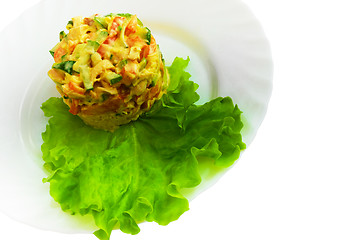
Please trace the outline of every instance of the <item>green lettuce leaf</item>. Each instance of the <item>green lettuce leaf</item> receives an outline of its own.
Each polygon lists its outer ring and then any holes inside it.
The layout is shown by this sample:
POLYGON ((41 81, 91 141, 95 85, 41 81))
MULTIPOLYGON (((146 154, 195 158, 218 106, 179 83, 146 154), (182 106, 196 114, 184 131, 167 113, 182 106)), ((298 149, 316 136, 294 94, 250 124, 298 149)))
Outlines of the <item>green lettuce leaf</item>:
POLYGON ((118 228, 125 233, 136 234, 140 231, 138 223, 146 221, 150 222, 154 221, 161 225, 166 225, 180 217, 189 207, 189 201, 181 194, 182 189, 194 188, 201 183, 201 174, 198 167, 200 161, 211 159, 213 165, 222 168, 231 166, 238 158, 241 150, 245 149, 240 132, 243 125, 240 118, 241 112, 229 97, 215 99, 203 105, 194 105, 200 96, 195 92, 198 86, 190 80, 190 74, 184 71, 190 60, 176 58, 168 69, 171 76, 171 84, 167 93, 161 100, 157 101, 151 110, 141 116, 138 120, 122 126, 113 133, 94 129, 84 124, 81 119, 69 113, 61 98, 50 98, 41 107, 49 121, 45 131, 42 135, 43 141, 42 148, 44 164, 50 175, 42 181, 50 183, 50 194, 60 205, 63 210, 71 214, 92 215, 99 230, 93 233, 101 240, 109 239, 113 229, 118 228))

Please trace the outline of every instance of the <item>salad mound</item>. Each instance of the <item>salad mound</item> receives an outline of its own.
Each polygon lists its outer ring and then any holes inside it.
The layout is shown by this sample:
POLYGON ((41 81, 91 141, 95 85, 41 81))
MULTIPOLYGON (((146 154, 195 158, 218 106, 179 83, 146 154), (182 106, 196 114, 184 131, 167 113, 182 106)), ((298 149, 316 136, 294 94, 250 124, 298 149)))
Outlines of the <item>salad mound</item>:
POLYGON ((185 71, 189 61, 177 57, 168 69, 171 80, 167 92, 161 99, 157 100, 149 111, 141 115, 137 120, 121 126, 113 133, 92 128, 76 117, 68 112, 69 108, 63 103, 61 98, 50 98, 41 107, 45 115, 49 120, 45 131, 42 136, 44 142, 42 147, 44 166, 50 174, 42 181, 50 183, 50 194, 60 205, 63 211, 78 215, 91 215, 98 229, 94 233, 100 240, 108 240, 114 227, 128 234, 137 234, 140 230, 138 223, 146 221, 166 225, 178 219, 185 211, 189 210, 189 203, 183 190, 198 187, 202 180, 202 170, 199 166, 208 166, 203 171, 221 171, 230 166, 239 158, 240 152, 246 148, 240 132, 243 126, 241 119, 241 112, 229 97, 219 97, 201 105, 195 105, 200 98, 196 91, 198 85, 190 80, 190 74, 185 71))
POLYGON ((159 47, 149 29, 143 25, 136 15, 126 14, 110 14, 103 17, 97 14, 90 17, 76 17, 67 23, 68 34, 63 31, 60 34, 60 41, 50 52, 53 56, 55 62, 48 74, 54 82, 65 103, 70 107, 70 113, 77 115, 87 124, 96 128, 113 131, 121 125, 137 119, 141 114, 149 110, 155 101, 161 98, 169 84, 169 79, 159 47))

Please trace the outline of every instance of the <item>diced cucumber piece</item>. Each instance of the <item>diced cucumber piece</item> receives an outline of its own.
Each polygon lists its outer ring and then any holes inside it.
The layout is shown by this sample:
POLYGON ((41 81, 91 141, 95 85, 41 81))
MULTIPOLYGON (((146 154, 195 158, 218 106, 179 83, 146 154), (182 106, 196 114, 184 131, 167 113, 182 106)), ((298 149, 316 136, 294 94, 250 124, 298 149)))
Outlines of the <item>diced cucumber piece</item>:
POLYGON ((143 24, 141 20, 137 18, 137 21, 139 26, 143 26, 143 24))
POLYGON ((61 42, 62 40, 62 39, 66 37, 67 34, 63 31, 62 30, 59 34, 59 38, 61 42))
POLYGON ((122 27, 124 28, 121 28, 120 35, 119 39, 118 39, 123 47, 128 48, 128 45, 125 40, 125 31, 126 27, 122 27))
POLYGON ((65 61, 63 62, 52 65, 54 66, 51 66, 55 69, 59 69, 64 71, 68 73, 68 74, 72 74, 73 72, 73 66, 75 63, 75 61, 65 61))
POLYGON ((70 22, 69 20, 66 26, 66 29, 69 30, 73 27, 74 23, 71 19, 70 22))
POLYGON ((97 36, 95 41, 99 43, 100 45, 107 39, 108 35, 109 35, 107 31, 102 29, 103 30, 99 30, 97 33, 97 36))
POLYGON ((108 27, 108 25, 106 21, 105 22, 105 17, 99 16, 95 16, 94 19, 95 23, 102 28, 107 29, 108 27))
POLYGON ((99 47, 101 45, 96 41, 89 40, 88 39, 87 44, 86 46, 87 50, 93 51, 92 50, 96 51, 99 47))
POLYGON ((85 65, 81 65, 79 66, 80 74, 80 79, 83 81, 85 89, 88 90, 92 90, 93 88, 93 84, 90 77, 90 70, 89 66, 85 65))
POLYGON ((144 58, 140 61, 139 66, 140 70, 144 69, 146 67, 147 63, 147 59, 145 58, 144 58))
POLYGON ((63 54, 65 55, 61 56, 61 62, 65 62, 68 54, 63 54))
POLYGON ((114 72, 108 72, 106 76, 106 78, 110 83, 112 85, 117 83, 121 81, 122 80, 122 76, 118 74, 117 74, 114 72))
POLYGON ((100 45, 98 42, 94 41, 88 40, 85 47, 81 50, 79 56, 80 56, 76 63, 74 64, 73 69, 74 71, 79 72, 80 72, 80 66, 83 65, 88 65, 90 61, 91 57, 91 55, 95 52, 96 52, 100 45))
POLYGON ((133 15, 129 13, 120 13, 114 14, 116 13, 111 13, 104 16, 107 17, 111 17, 118 16, 122 17, 129 18, 133 15))
POLYGON ((129 18, 133 15, 129 13, 120 13, 115 15, 123 17, 128 18, 129 18))
POLYGON ((124 59, 120 61, 117 65, 119 68, 123 68, 128 62, 127 59, 124 59))
POLYGON ((146 27, 147 31, 146 35, 145 36, 146 43, 149 45, 151 44, 151 35, 152 37, 150 29, 146 27))

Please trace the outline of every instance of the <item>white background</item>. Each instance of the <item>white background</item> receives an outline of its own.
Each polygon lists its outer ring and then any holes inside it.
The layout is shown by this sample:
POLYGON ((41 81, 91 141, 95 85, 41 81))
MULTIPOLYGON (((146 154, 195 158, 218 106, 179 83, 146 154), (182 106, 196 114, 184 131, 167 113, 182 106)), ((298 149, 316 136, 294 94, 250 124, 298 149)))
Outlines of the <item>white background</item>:
MULTIPOLYGON (((228 239, 254 240, 335 239, 360 240, 360 60, 360 9, 356 0, 298 0, 246 0, 245 2, 261 22, 272 47, 274 66, 274 88, 267 115, 255 139, 241 159, 218 183, 191 202, 191 210, 187 212, 178 220, 165 227, 150 223, 140 225, 142 232, 136 236, 125 235, 116 230, 110 239, 228 239)), ((91 235, 69 235, 39 230, 17 222, 0 213, 0 231, 1 239, 9 239, 68 240, 97 239, 91 235)), ((1 0, 0 17, 0 31, 19 16, 23 11, 40 1, 38 0, 1 0)))

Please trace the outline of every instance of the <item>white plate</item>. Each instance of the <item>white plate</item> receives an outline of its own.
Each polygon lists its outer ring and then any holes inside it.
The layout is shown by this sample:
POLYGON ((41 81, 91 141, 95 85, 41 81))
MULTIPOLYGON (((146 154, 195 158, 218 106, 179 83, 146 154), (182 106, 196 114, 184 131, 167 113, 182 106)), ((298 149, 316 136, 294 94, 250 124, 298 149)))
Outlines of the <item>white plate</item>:
MULTIPOLYGON (((231 96, 243 112, 243 116, 246 126, 242 132, 244 141, 249 147, 265 115, 272 88, 272 62, 269 44, 259 23, 249 10, 242 2, 234 0, 186 0, 178 1, 156 0, 149 1, 143 0, 132 1, 118 0, 90 0, 84 1, 62 0, 45 0, 24 13, 1 33, 0 42, 0 50, 2 57, 0 61, 1 81, 3 90, 0 96, 0 108, 2 112, 0 118, 1 133, 0 142, 0 210, 14 219, 39 228, 61 232, 91 232, 97 229, 90 218, 86 221, 77 221, 76 217, 64 214, 48 193, 48 184, 43 184, 41 179, 47 176, 42 168, 41 149, 41 134, 45 129, 46 121, 40 108, 41 104, 51 96, 58 96, 53 83, 47 76, 47 70, 51 67, 52 59, 48 51, 58 42, 58 33, 64 29, 68 20, 75 16, 89 16, 95 13, 103 14, 112 13, 130 13, 137 14, 144 24, 150 28, 160 47, 168 64, 177 56, 185 58, 189 56, 191 61, 188 71, 193 75, 192 80, 200 84, 201 103, 217 96, 231 96)), ((213 184, 220 175, 216 178, 203 182, 193 197, 213 184)))

